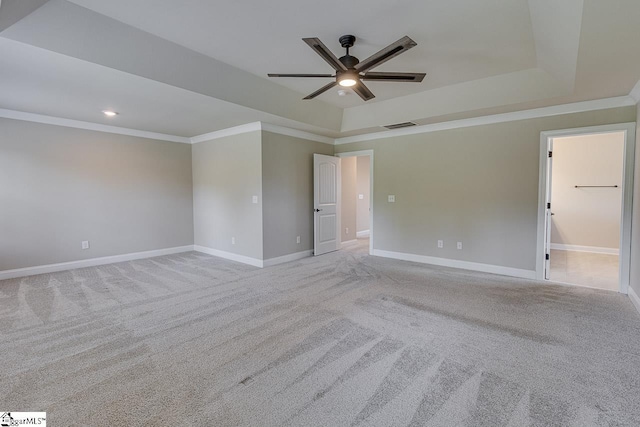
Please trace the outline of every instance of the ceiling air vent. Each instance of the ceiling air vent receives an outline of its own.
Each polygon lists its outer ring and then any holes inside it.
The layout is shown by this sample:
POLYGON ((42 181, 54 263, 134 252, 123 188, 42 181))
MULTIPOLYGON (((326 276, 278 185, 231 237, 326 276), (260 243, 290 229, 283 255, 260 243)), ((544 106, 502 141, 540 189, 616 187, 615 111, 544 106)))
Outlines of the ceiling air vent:
POLYGON ((416 123, 410 122, 402 122, 404 123, 399 123, 388 125, 382 126, 390 130, 395 129, 403 128, 407 127, 416 126, 416 123))

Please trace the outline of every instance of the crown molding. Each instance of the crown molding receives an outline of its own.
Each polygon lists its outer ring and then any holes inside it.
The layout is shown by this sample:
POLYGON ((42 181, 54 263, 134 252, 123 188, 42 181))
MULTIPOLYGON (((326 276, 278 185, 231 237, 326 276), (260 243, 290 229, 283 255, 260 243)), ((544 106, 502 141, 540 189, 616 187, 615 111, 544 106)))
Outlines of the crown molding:
POLYGON ((190 144, 189 138, 166 134, 139 130, 107 125, 69 119, 5 109, 0 109, 0 118, 4 118, 67 127, 109 133, 173 142, 184 143, 190 144))
POLYGON ((0 109, 0 118, 5 118, 108 133, 118 134, 164 141, 193 144, 239 134, 257 131, 264 131, 332 145, 339 145, 372 140, 462 128, 560 115, 628 106, 634 106, 640 102, 640 80, 628 96, 601 99, 513 112, 444 122, 399 129, 339 138, 335 139, 305 131, 262 122, 254 122, 195 136, 191 138, 82 121, 5 109, 0 109))
POLYGON ((636 105, 636 101, 630 96, 618 97, 587 101, 513 112, 445 122, 431 124, 406 128, 340 138, 335 139, 335 145, 339 145, 365 141, 409 135, 426 133, 461 128, 531 119, 575 113, 636 105))
POLYGON ((255 122, 247 124, 233 127, 196 136, 190 138, 192 144, 213 140, 234 135, 257 131, 264 131, 324 143, 332 145, 334 144, 334 139, 304 131, 271 124, 262 122, 255 122))
POLYGON ((640 103, 640 80, 639 80, 631 91, 629 95, 636 103, 640 103))
POLYGON ((323 143, 327 144, 334 145, 336 139, 328 137, 315 134, 308 132, 267 123, 261 122, 263 132, 264 131, 304 139, 323 143))
POLYGON ((195 136, 190 138, 190 143, 194 144, 207 141, 235 135, 257 131, 261 131, 261 122, 253 122, 250 123, 233 127, 207 133, 200 135, 195 136))

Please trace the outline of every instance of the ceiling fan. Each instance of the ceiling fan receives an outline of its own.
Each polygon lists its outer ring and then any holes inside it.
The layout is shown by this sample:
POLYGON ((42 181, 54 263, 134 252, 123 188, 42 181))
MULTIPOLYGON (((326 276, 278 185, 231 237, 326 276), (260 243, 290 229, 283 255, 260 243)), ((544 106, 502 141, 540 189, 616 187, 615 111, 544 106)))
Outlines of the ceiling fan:
POLYGON ((268 74, 269 77, 333 78, 336 79, 302 99, 312 99, 337 85, 344 87, 349 87, 365 101, 372 100, 375 96, 362 81, 414 82, 420 82, 425 78, 426 73, 384 72, 370 72, 370 70, 417 45, 417 43, 407 36, 400 39, 361 62, 356 57, 349 55, 349 49, 354 45, 356 37, 352 35, 344 35, 338 39, 342 47, 346 49, 346 55, 338 58, 317 38, 303 38, 302 40, 335 69, 336 74, 268 74))

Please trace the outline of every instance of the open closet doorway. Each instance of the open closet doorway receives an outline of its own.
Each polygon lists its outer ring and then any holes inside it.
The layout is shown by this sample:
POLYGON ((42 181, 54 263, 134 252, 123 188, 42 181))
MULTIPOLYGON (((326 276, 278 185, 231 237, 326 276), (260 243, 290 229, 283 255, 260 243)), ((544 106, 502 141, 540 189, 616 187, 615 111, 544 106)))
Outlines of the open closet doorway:
POLYGON ((341 230, 340 234, 342 246, 354 244, 358 244, 369 247, 369 253, 372 253, 373 217, 373 206, 372 202, 373 184, 373 150, 345 153, 337 154, 341 159, 341 230))
POLYGON ((544 184, 540 189, 544 189, 543 264, 543 279, 557 282, 626 293, 628 284, 630 247, 631 187, 633 183, 633 163, 629 164, 629 158, 633 161, 635 145, 634 126, 625 124, 570 131, 544 132, 540 143, 544 145, 544 169, 544 184))

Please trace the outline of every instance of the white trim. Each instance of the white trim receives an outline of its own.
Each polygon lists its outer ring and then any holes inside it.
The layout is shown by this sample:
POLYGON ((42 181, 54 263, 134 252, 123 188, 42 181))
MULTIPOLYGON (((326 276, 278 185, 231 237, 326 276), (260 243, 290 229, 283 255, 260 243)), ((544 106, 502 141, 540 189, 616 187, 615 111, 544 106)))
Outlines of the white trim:
POLYGON ((374 208, 373 204, 374 196, 374 149, 369 149, 367 150, 354 151, 346 152, 336 153, 336 157, 347 157, 370 156, 370 174, 369 178, 370 182, 369 213, 369 224, 370 228, 369 239, 369 254, 373 256, 374 248, 374 208))
POLYGON ((623 97, 608 98, 539 108, 473 118, 450 121, 399 129, 340 138, 335 139, 335 145, 339 145, 357 142, 424 133, 484 125, 515 121, 574 113, 637 105, 635 101, 629 96, 621 96, 623 97))
POLYGON ((639 80, 631 91, 629 95, 636 103, 640 103, 640 80, 639 80))
POLYGON ((124 135, 165 141, 191 144, 190 138, 153 132, 139 130, 81 121, 50 116, 4 109, 0 109, 0 118, 4 118, 67 127, 108 133, 124 135))
POLYGON ((308 140, 319 142, 331 145, 334 145, 335 141, 334 139, 329 137, 318 135, 308 132, 267 123, 261 122, 262 130, 265 131, 278 134, 295 137, 308 140))
POLYGON ((632 287, 629 287, 628 291, 628 295, 631 300, 631 301, 639 313, 640 313, 640 299, 632 287))
POLYGON ((482 272, 528 279, 536 279, 536 272, 532 270, 519 269, 494 265, 471 262, 451 259, 404 253, 375 249, 372 255, 376 256, 401 260, 448 267, 482 272))
POLYGON ((343 241, 342 240, 341 245, 342 247, 352 245, 357 243, 358 242, 357 239, 351 239, 353 240, 343 241))
POLYGON ((536 279, 544 280, 544 271, 545 259, 544 255, 545 219, 548 147, 549 140, 557 137, 621 132, 625 132, 625 142, 622 193, 622 208, 620 234, 619 269, 619 293, 628 294, 630 275, 631 251, 631 230, 636 140, 636 122, 597 126, 541 132, 540 139, 538 212, 537 231, 536 264, 536 279))
POLYGON ((89 130, 166 141, 193 144, 239 134, 262 130, 270 132, 333 145, 338 145, 393 137, 484 125, 574 113, 630 106, 635 106, 640 98, 640 80, 629 95, 540 108, 445 122, 424 125, 401 129, 384 131, 334 139, 330 137, 319 135, 309 132, 262 122, 254 122, 190 137, 186 137, 133 129, 37 114, 5 109, 0 109, 0 118, 5 118, 89 130))
POLYGON ((192 144, 213 140, 234 135, 257 131, 264 131, 304 139, 332 145, 334 144, 334 139, 329 137, 318 135, 308 132, 262 122, 255 122, 247 124, 241 125, 204 134, 192 137, 190 140, 192 144))
POLYGON ((190 139, 190 143, 194 144, 207 141, 235 135, 257 131, 261 131, 261 122, 253 122, 251 123, 245 124, 220 130, 207 133, 195 136, 190 139))
POLYGON ((264 266, 264 261, 258 259, 245 256, 224 251, 197 245, 194 245, 193 250, 214 256, 250 265, 261 268, 264 266))
POLYGON ((363 231, 358 231, 356 234, 357 237, 360 238, 369 237, 370 233, 370 230, 361 230, 363 231))
POLYGON ((619 255, 619 248, 611 248, 590 246, 574 245, 554 243, 550 243, 550 248, 553 250, 583 252, 601 254, 619 255))
POLYGON ((271 258, 263 261, 263 267, 268 267, 289 262, 309 257, 313 255, 313 250, 306 250, 299 252, 290 254, 278 257, 271 258))
POLYGON ((167 255, 192 251, 194 250, 193 244, 185 246, 169 248, 110 256, 75 261, 16 269, 0 271, 0 280, 16 278, 34 275, 50 273, 81 268, 91 267, 121 262, 167 255))

